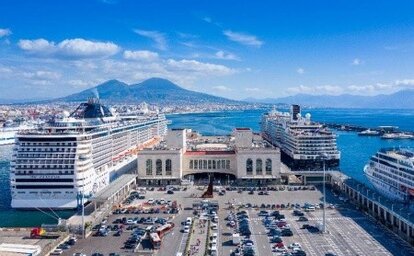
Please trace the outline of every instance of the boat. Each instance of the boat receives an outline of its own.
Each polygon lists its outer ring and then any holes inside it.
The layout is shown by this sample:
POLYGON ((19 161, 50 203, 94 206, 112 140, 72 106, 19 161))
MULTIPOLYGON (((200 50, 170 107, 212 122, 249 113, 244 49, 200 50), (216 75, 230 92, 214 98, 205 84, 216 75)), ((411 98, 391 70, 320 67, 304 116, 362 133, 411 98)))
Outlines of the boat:
POLYGON ((414 139, 414 135, 405 133, 386 133, 381 136, 382 139, 414 139))
POLYGON ((16 208, 36 208, 69 209, 76 208, 89 201, 91 197, 106 187, 120 175, 136 167, 136 152, 164 137, 167 131, 167 120, 163 114, 133 115, 119 115, 95 99, 89 99, 89 101, 81 104, 70 114, 65 112, 63 116, 43 125, 35 130, 19 131, 16 135, 16 142, 12 157, 10 178, 11 184, 11 207, 16 208))
POLYGON ((363 131, 362 131, 357 134, 360 136, 379 136, 380 134, 380 132, 378 131, 368 129, 363 131))
POLYGON ((370 182, 377 191, 389 199, 401 202, 406 202, 414 198, 414 187, 413 183, 414 177, 414 152, 410 149, 399 149, 390 148, 379 150, 376 154, 372 156, 368 164, 364 168, 364 173, 370 182))
POLYGON ((0 130, 0 146, 6 145, 10 145, 14 144, 15 140, 16 129, 7 129, 5 128, 0 130))
POLYGON ((336 135, 328 128, 319 123, 311 121, 311 116, 308 112, 303 118, 301 114, 301 109, 299 105, 292 105, 290 112, 279 112, 274 109, 270 112, 266 113, 262 116, 261 127, 262 136, 273 145, 281 148, 281 160, 286 164, 294 171, 298 170, 303 171, 321 171, 324 162, 329 170, 333 170, 338 168, 340 159, 340 152, 337 147, 336 140, 336 135))
POLYGON ((33 125, 29 124, 13 125, 6 125, 1 128, 0 129, 0 146, 7 145, 11 145, 15 143, 15 136, 19 131, 24 130, 34 129, 36 127, 33 125))

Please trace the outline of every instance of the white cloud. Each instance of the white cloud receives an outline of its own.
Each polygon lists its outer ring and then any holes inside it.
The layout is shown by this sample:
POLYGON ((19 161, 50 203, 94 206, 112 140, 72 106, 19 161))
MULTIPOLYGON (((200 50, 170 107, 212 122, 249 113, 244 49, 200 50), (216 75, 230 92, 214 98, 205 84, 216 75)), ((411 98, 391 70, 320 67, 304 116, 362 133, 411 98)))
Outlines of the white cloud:
POLYGON ((148 38, 154 41, 155 43, 155 47, 161 50, 167 50, 167 41, 164 34, 157 31, 152 31, 136 29, 135 28, 134 32, 141 36, 148 38))
POLYGON ((209 17, 204 17, 202 20, 208 23, 212 23, 212 19, 209 17))
POLYGON ((177 32, 177 34, 180 38, 187 39, 194 39, 199 37, 198 35, 190 34, 189 33, 177 32))
POLYGON ((375 83, 377 84, 367 85, 353 85, 347 86, 345 92, 353 94, 377 94, 383 92, 387 92, 391 90, 395 89, 399 86, 395 83, 393 84, 375 83))
POLYGON ((235 73, 235 70, 230 68, 223 65, 208 63, 201 62, 194 60, 187 60, 185 59, 177 61, 172 59, 168 59, 167 62, 169 68, 174 68, 172 69, 181 71, 190 72, 196 72, 203 73, 207 75, 209 74, 222 75, 227 75, 235 73))
POLYGON ((240 60, 239 57, 234 54, 225 52, 221 50, 215 53, 215 57, 219 59, 228 60, 240 60))
POLYGON ((338 95, 342 93, 343 93, 343 89, 339 86, 330 85, 314 86, 309 86, 299 85, 301 86, 293 87, 289 87, 287 90, 288 93, 295 94, 301 94, 301 93, 305 94, 320 95, 318 94, 338 95))
POLYGON ((12 34, 12 31, 10 29, 6 28, 0 28, 0 38, 8 36, 12 34))
POLYGON ((401 89, 414 87, 414 79, 406 79, 402 80, 397 80, 392 83, 379 83, 364 85, 358 85, 338 86, 334 85, 314 86, 306 86, 302 85, 295 87, 289 87, 286 91, 290 94, 297 94, 301 93, 315 95, 324 95, 322 94, 331 95, 347 94, 358 95, 375 95, 383 93, 392 93, 396 91, 401 89))
POLYGON ((12 69, 7 67, 4 67, 0 66, 0 73, 4 73, 2 74, 7 73, 11 73, 12 71, 12 69))
POLYGON ((244 90, 247 92, 259 92, 260 90, 260 88, 254 87, 250 88, 245 88, 244 90))
POLYGON ((411 87, 414 86, 414 79, 404 79, 402 80, 396 80, 395 83, 397 86, 407 87, 411 87))
POLYGON ((42 38, 38 39, 32 40, 19 40, 18 45, 21 49, 29 52, 36 53, 48 54, 54 51, 56 46, 54 42, 50 42, 42 38))
POLYGON ((352 61, 352 65, 356 65, 355 66, 362 64, 362 61, 360 59, 356 58, 352 61))
POLYGON ((80 58, 86 58, 105 57, 110 56, 115 54, 119 51, 120 47, 115 44, 111 42, 107 42, 91 41, 80 38, 70 39, 66 39, 57 44, 55 42, 46 40, 42 38, 41 39, 29 40, 19 40, 18 45, 21 49, 27 52, 41 56, 53 56, 57 57, 80 58))
POLYGON ((24 77, 28 78, 44 80, 56 80, 60 78, 61 76, 62 75, 58 72, 50 71, 38 70, 40 71, 30 72, 24 72, 23 75, 24 77))
POLYGON ((70 80, 69 79, 68 84, 76 88, 82 88, 87 86, 91 84, 90 83, 82 80, 76 79, 74 80, 70 80))
POLYGON ((63 41, 58 44, 59 52, 64 55, 71 57, 97 57, 110 56, 116 54, 120 48, 115 44, 111 42, 96 42, 78 38, 74 39, 67 39, 63 41))
POLYGON ((130 60, 149 61, 153 61, 157 60, 159 56, 158 53, 150 51, 144 50, 134 51, 126 50, 125 52, 124 50, 123 57, 126 59, 130 60))
POLYGON ((299 68, 295 71, 299 74, 304 74, 305 72, 305 70, 304 69, 300 67, 301 68, 299 68))
POLYGON ((224 86, 216 86, 212 87, 213 89, 224 92, 225 91, 231 91, 231 88, 224 86))
POLYGON ((41 86, 47 86, 52 85, 52 82, 47 80, 32 80, 28 82, 31 84, 41 86))
POLYGON ((234 32, 230 30, 226 30, 222 33, 230 40, 244 45, 257 47, 260 48, 263 44, 264 42, 258 39, 256 36, 238 32, 234 32))

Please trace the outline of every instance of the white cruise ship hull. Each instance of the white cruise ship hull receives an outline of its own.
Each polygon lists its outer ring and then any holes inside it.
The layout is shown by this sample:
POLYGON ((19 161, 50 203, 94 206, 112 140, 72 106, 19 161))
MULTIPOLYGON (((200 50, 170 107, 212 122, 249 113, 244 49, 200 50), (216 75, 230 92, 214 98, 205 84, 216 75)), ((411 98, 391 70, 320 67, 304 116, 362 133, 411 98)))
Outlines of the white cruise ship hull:
MULTIPOLYGON (((74 209, 78 207, 80 202, 77 201, 76 196, 69 198, 59 198, 59 195, 41 198, 37 197, 27 198, 27 194, 23 198, 15 197, 17 198, 12 198, 11 207, 19 209, 42 208, 48 208, 61 210, 68 209, 74 209)), ((126 173, 136 168, 136 159, 132 157, 128 159, 125 159, 121 162, 114 166, 108 170, 108 176, 104 179, 108 180, 108 183, 111 182, 121 175, 126 173)), ((100 186, 96 192, 106 188, 109 184, 105 186, 100 186)), ((88 191, 87 194, 93 193, 92 191, 88 191)), ((85 203, 90 199, 85 198, 85 203)))
POLYGON ((77 208, 78 204, 77 205, 77 200, 69 199, 61 199, 51 198, 53 199, 47 198, 49 199, 13 199, 11 203, 11 207, 13 208, 20 209, 43 208, 50 209, 48 208, 57 209, 73 209, 77 208))
POLYGON ((384 182, 374 176, 373 175, 373 171, 369 168, 372 168, 368 165, 367 164, 364 168, 364 172, 366 176, 375 189, 380 193, 386 197, 392 200, 403 201, 405 201, 405 194, 384 182))

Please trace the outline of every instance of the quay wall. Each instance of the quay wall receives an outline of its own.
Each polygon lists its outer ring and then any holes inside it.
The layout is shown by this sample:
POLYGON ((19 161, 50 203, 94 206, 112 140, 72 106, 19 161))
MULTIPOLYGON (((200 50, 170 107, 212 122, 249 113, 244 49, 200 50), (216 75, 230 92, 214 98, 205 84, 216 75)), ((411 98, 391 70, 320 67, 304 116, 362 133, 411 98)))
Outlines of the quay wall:
POLYGON ((377 223, 384 226, 407 242, 411 245, 414 245, 414 215, 409 205, 389 200, 374 190, 355 180, 349 178, 345 180, 332 176, 330 180, 334 188, 339 191, 348 198, 350 203, 354 204, 357 208, 375 219, 377 223))

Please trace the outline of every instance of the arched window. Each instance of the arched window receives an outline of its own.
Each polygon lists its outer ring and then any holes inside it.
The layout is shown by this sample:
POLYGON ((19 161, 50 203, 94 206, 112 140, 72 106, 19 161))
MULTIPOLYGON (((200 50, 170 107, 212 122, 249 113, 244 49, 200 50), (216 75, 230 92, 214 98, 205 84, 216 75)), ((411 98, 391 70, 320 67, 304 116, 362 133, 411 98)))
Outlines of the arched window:
POLYGON ((272 160, 268 158, 269 159, 266 159, 265 167, 266 175, 272 175, 272 160))
POLYGON ((152 175, 152 171, 153 167, 152 165, 153 165, 152 159, 147 159, 146 162, 146 175, 152 175))
POLYGON ((262 169, 263 171, 262 164, 262 159, 257 159, 256 162, 256 175, 262 175, 262 169))
POLYGON ((250 158, 246 160, 246 174, 248 175, 252 175, 253 173, 253 163, 252 158, 251 160, 250 158))
POLYGON ((167 159, 166 162, 166 168, 165 166, 166 170, 166 175, 167 175, 171 176, 172 174, 172 163, 171 159, 167 159))
POLYGON ((161 159, 157 159, 156 162, 156 175, 162 175, 162 161, 161 159))

